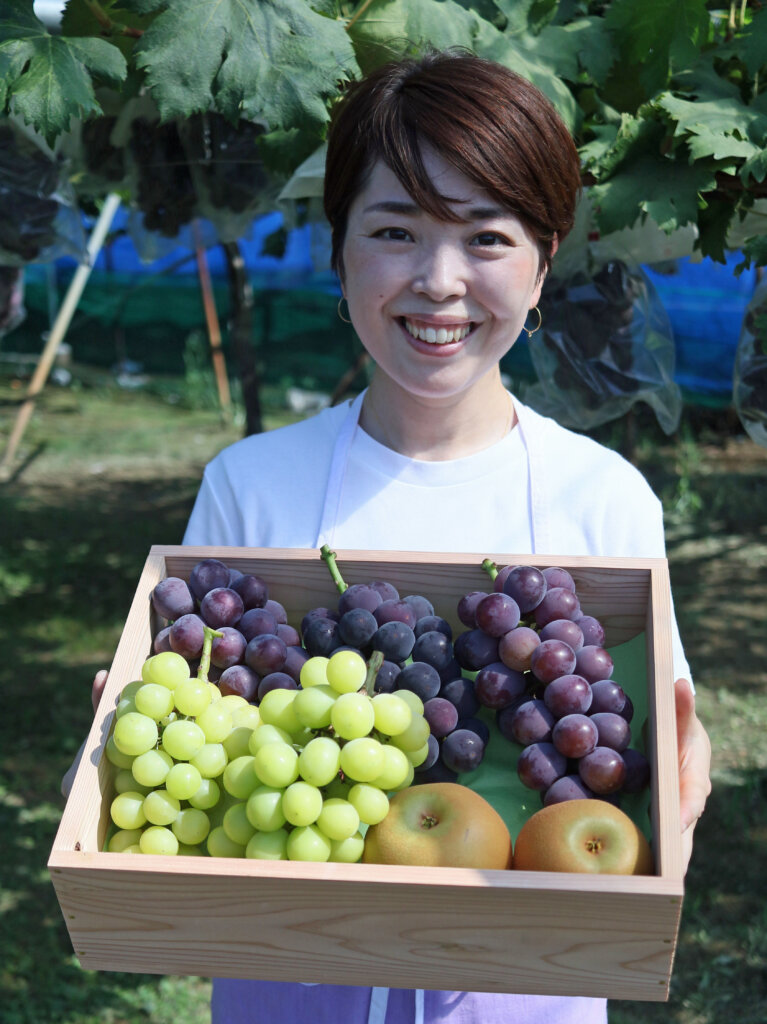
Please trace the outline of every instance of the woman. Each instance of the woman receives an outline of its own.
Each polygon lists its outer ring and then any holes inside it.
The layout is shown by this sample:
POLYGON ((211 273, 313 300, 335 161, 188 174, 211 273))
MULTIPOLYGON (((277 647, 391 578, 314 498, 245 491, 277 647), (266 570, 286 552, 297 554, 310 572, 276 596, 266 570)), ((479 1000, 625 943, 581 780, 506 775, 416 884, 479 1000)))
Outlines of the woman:
MULTIPOLYGON (((497 65, 464 55, 434 54, 382 68, 352 87, 335 113, 329 137, 324 204, 332 230, 333 257, 350 319, 376 366, 370 385, 358 399, 291 427, 245 439, 224 451, 208 466, 185 537, 187 544, 362 548, 576 555, 663 556, 662 508, 639 473, 619 456, 527 409, 504 389, 498 364, 525 326, 531 333, 541 322, 535 306, 557 245, 570 229, 580 180, 577 151, 553 108, 529 83, 497 65)), ((344 1022, 533 1022, 587 1024, 607 1019, 604 1000, 226 981, 214 982, 213 1019, 216 1024, 242 1024, 280 1019, 317 1024, 344 1022)), ((686 848, 708 792, 708 740, 694 713, 689 670, 674 625, 674 655, 680 739, 680 780, 686 848)))

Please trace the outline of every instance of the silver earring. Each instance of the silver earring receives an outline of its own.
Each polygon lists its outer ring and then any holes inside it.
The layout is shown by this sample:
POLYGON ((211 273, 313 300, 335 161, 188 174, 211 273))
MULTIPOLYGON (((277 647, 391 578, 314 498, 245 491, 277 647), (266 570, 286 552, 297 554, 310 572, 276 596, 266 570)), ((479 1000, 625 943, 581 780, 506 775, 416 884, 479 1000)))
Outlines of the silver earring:
POLYGON ((534 310, 538 315, 538 323, 534 328, 530 329, 525 326, 523 327, 529 339, 537 330, 539 330, 542 324, 542 315, 537 305, 534 310))
MULTIPOLYGON (((337 307, 337 312, 339 317, 343 322, 351 324, 352 323, 351 319, 343 316, 341 308, 342 303, 346 300, 344 295, 339 300, 337 307)), ((347 311, 348 309, 348 301, 347 303, 347 311)))

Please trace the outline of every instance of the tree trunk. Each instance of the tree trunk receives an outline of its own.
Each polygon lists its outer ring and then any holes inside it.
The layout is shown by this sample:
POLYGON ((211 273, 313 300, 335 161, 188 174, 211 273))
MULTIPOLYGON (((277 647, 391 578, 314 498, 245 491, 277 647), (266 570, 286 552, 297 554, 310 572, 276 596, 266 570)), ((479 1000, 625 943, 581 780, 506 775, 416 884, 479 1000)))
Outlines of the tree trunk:
POLYGON ((230 290, 231 306, 229 327, 233 351, 241 384, 245 415, 245 435, 261 433, 263 428, 255 347, 252 340, 254 299, 252 287, 247 274, 238 242, 223 243, 226 259, 230 290))

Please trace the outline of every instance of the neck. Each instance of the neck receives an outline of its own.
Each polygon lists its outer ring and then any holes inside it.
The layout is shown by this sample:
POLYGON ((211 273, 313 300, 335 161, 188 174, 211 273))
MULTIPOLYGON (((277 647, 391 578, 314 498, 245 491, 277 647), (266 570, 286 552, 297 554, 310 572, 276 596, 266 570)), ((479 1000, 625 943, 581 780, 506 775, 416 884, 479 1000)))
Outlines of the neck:
POLYGON ((438 399, 419 396, 406 392, 390 379, 376 371, 364 399, 359 424, 376 441, 405 456, 426 461, 443 461, 465 457, 499 442, 517 424, 513 405, 497 371, 465 393, 438 399))

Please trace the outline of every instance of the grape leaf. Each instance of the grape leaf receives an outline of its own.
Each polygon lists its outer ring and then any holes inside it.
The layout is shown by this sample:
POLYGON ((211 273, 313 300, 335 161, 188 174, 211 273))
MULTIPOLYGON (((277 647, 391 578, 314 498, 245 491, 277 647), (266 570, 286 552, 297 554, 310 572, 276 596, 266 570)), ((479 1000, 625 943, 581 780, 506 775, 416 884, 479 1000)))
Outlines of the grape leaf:
MULTIPOLYGON (((119 29, 124 27, 141 31, 147 29, 154 15, 140 16, 127 11, 121 7, 121 0, 99 0, 99 8, 104 15, 115 22, 115 30, 110 36, 110 41, 119 48, 128 61, 136 41, 135 36, 120 33, 119 29)), ((99 36, 104 29, 94 13, 93 4, 84 0, 68 0, 61 21, 61 31, 66 36, 99 36)))
POLYGON ((589 127, 595 138, 578 148, 582 166, 586 171, 600 165, 608 153, 613 149, 618 133, 618 126, 611 124, 606 125, 594 124, 589 127))
POLYGON ((749 26, 741 32, 737 33, 730 41, 720 44, 716 49, 716 55, 723 59, 734 58, 741 60, 750 74, 755 76, 767 63, 767 7, 755 12, 749 26))
POLYGON ((32 7, 21 0, 0 0, 0 22, 3 26, 3 40, 0 44, 0 59, 3 72, 4 107, 21 116, 26 123, 31 124, 52 144, 60 133, 68 128, 72 117, 80 117, 102 111, 94 93, 92 75, 116 82, 124 80, 127 71, 125 59, 117 48, 105 40, 94 38, 71 38, 51 35, 34 15, 32 7))
POLYGON ((669 232, 688 223, 697 221, 700 194, 714 190, 716 183, 715 173, 712 168, 665 158, 659 154, 648 152, 633 160, 607 181, 592 186, 591 195, 598 224, 603 234, 632 226, 641 214, 648 214, 664 230, 669 232))
POLYGON ((580 64, 594 82, 600 84, 605 81, 617 57, 617 53, 604 19, 596 17, 582 17, 564 26, 565 31, 573 37, 580 64))
POLYGON ((712 197, 706 201, 705 205, 699 210, 698 220, 699 236, 695 246, 703 255, 721 263, 725 263, 727 234, 734 215, 733 203, 719 197, 712 197))
POLYGON ((473 49, 481 24, 494 31, 490 24, 452 0, 420 0, 416 4, 410 0, 377 0, 350 26, 349 31, 360 66, 365 73, 388 60, 419 52, 426 44, 441 50, 455 45, 473 49))
POLYGON ((737 276, 752 263, 758 266, 763 266, 767 265, 767 235, 761 234, 747 239, 741 247, 745 258, 744 261, 737 265, 735 270, 737 276))
POLYGON ((745 159, 758 158, 763 151, 767 142, 767 115, 733 97, 719 97, 692 101, 666 93, 657 100, 655 105, 664 111, 676 122, 674 136, 686 139, 692 158, 698 160, 712 157, 716 159, 745 159))
POLYGON ((740 178, 744 185, 748 184, 750 178, 752 178, 758 183, 764 181, 767 176, 767 147, 762 147, 759 152, 754 155, 745 162, 740 170, 740 178))
POLYGON ((271 129, 321 124, 327 120, 327 100, 336 92, 338 82, 358 72, 353 50, 342 23, 316 13, 302 0, 266 0, 246 4, 236 0, 123 0, 124 5, 139 14, 163 8, 135 46, 136 64, 145 70, 147 84, 164 120, 213 109, 234 121, 239 117, 265 121, 271 129))
POLYGON ((607 26, 614 34, 623 54, 630 62, 642 64, 641 78, 650 96, 666 85, 670 69, 688 66, 697 59, 700 46, 706 39, 710 23, 705 0, 616 0, 610 6, 605 16, 607 26))
POLYGON ((512 34, 527 32, 538 33, 554 18, 557 12, 558 0, 496 0, 497 5, 507 19, 506 31, 512 34))

